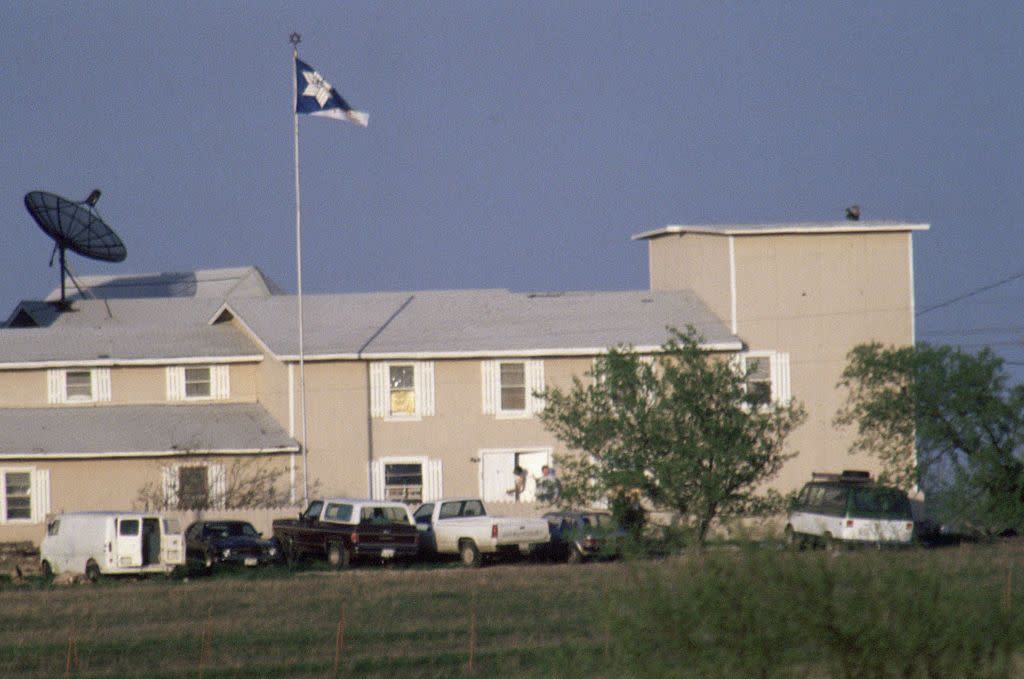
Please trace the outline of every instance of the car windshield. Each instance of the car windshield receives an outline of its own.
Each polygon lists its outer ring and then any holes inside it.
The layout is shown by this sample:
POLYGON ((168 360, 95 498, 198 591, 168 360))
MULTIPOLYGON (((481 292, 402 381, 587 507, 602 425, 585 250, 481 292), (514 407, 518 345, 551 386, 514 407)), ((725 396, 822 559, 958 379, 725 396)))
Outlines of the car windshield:
POLYGON ((850 515, 854 517, 867 518, 886 518, 912 520, 912 515, 910 502, 905 493, 895 488, 875 487, 862 487, 854 490, 850 504, 850 515))
POLYGON ((226 523, 208 524, 208 534, 219 537, 241 537, 239 536, 253 537, 258 534, 254 527, 248 523, 226 523))

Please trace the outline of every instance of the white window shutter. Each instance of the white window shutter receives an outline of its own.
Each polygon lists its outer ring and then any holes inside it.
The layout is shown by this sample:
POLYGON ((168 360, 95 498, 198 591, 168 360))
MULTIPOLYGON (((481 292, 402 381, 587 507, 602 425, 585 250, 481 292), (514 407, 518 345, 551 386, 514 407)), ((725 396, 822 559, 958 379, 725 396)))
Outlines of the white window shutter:
POLYGON ((52 404, 57 403, 61 403, 65 401, 65 386, 66 372, 62 369, 51 369, 47 371, 48 385, 48 402, 52 404))
POLYGON ((226 508, 227 496, 226 498, 227 488, 226 468, 224 464, 210 464, 207 468, 207 480, 209 492, 209 496, 211 508, 222 509, 226 508))
POLYGON ((45 521, 51 507, 50 498, 50 475, 48 469, 35 469, 31 475, 32 482, 31 491, 31 518, 33 523, 41 523, 45 521))
POLYGON ((538 392, 543 391, 545 387, 544 378, 544 365, 542 360, 531 360, 526 363, 527 383, 527 410, 531 413, 538 413, 542 411, 544 407, 544 399, 534 396, 534 392, 538 392))
POLYGON ((228 365, 215 365, 210 367, 211 387, 211 399, 227 400, 230 396, 230 373, 228 365))
POLYGON ((416 399, 417 411, 420 416, 432 416, 435 414, 434 379, 434 362, 418 362, 415 367, 415 377, 416 399))
POLYGON ((790 367, 789 354, 784 352, 777 352, 772 355, 771 368, 771 376, 773 395, 775 401, 783 403, 787 403, 791 400, 790 367))
POLYGON ((162 468, 162 489, 164 501, 164 509, 176 509, 178 504, 178 495, 177 491, 178 485, 178 475, 176 466, 169 465, 162 468))
POLYGON ((385 477, 384 462, 381 460, 376 460, 372 462, 371 471, 371 484, 372 482, 371 495, 371 499, 382 500, 385 496, 385 477))
POLYGON ((498 394, 499 389, 498 380, 498 361, 490 360, 481 361, 481 366, 483 409, 483 414, 496 414, 497 410, 498 394))
POLYGON ((177 401, 184 400, 185 393, 184 380, 184 368, 179 366, 170 366, 166 368, 167 396, 167 401, 177 401))
POLYGON ((108 402, 112 400, 111 383, 111 372, 109 368, 97 368, 92 371, 92 388, 95 401, 108 402))
POLYGON ((438 459, 429 459, 426 464, 426 468, 423 470, 424 474, 423 502, 431 502, 437 500, 443 497, 442 468, 442 461, 438 459))
POLYGON ((371 416, 379 418, 385 417, 388 412, 389 378, 388 371, 388 364, 381 362, 370 363, 371 416))

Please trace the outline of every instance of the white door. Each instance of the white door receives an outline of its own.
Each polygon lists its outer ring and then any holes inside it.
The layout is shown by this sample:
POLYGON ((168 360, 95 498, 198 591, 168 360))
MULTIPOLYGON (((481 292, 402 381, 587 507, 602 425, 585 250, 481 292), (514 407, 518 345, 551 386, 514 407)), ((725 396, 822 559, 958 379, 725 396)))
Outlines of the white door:
POLYGON ((116 556, 115 566, 119 568, 126 567, 140 567, 142 563, 142 539, 141 520, 136 517, 117 518, 116 556))
POLYGON ((511 450, 501 451, 483 451, 481 455, 481 494, 485 502, 507 502, 514 501, 514 493, 515 481, 513 472, 515 465, 515 452, 511 450))

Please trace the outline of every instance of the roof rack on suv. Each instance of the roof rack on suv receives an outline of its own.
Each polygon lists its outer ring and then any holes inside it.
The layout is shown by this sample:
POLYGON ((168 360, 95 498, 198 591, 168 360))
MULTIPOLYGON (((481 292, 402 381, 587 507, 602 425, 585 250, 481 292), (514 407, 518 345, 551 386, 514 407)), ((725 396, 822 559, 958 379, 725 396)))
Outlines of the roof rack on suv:
POLYGON ((812 472, 812 481, 825 481, 845 483, 871 483, 871 475, 869 471, 855 470, 843 470, 841 474, 817 472, 812 472))

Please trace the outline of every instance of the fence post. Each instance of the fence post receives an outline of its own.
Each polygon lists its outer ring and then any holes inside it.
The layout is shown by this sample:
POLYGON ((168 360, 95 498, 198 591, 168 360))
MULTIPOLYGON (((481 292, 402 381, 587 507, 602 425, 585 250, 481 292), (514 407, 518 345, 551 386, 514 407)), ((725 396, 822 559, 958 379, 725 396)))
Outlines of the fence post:
POLYGON ((339 672, 340 660, 344 642, 345 620, 345 606, 343 601, 340 609, 339 620, 337 626, 335 653, 333 672, 335 679, 339 676, 339 672))
POLYGON ((203 679, 204 666, 207 656, 209 650, 209 646, 212 639, 212 603, 208 610, 208 614, 207 621, 204 627, 201 643, 201 650, 199 659, 198 674, 199 679, 203 679))
POLYGON ((71 676, 72 664, 77 671, 79 668, 79 660, 77 650, 77 645, 74 632, 74 625, 73 622, 69 630, 68 644, 66 658, 65 678, 69 678, 71 676))
POLYGON ((476 640, 477 604, 477 588, 474 584, 471 595, 470 617, 469 638, 468 667, 468 673, 474 673, 474 667, 476 640))

